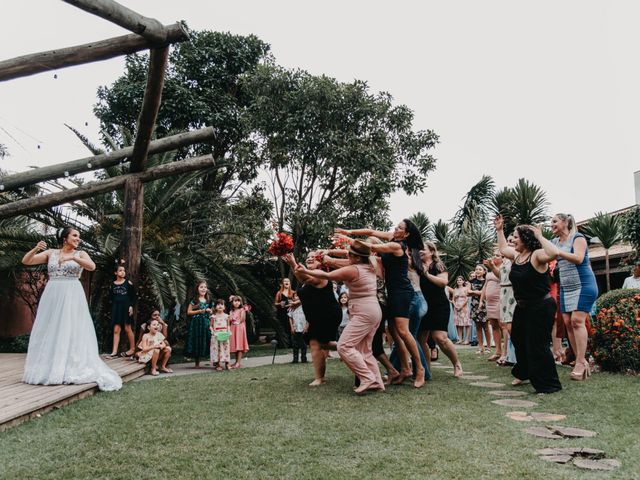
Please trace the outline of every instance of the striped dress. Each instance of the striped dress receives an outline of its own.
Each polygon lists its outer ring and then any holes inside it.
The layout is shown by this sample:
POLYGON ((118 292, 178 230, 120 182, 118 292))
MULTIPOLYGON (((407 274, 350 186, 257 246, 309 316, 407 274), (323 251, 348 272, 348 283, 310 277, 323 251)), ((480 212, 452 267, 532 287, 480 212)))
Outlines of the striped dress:
MULTIPOLYGON (((562 313, 569 313, 575 311, 590 312, 598 294, 598 289, 595 277, 590 265, 589 258, 587 249, 582 262, 577 265, 564 259, 558 258, 558 265, 560 277, 560 305, 562 313)), ((573 245, 577 238, 585 238, 581 233, 577 233, 569 237, 566 242, 561 242, 559 238, 554 238, 553 243, 560 249, 569 253, 574 253, 573 245)))

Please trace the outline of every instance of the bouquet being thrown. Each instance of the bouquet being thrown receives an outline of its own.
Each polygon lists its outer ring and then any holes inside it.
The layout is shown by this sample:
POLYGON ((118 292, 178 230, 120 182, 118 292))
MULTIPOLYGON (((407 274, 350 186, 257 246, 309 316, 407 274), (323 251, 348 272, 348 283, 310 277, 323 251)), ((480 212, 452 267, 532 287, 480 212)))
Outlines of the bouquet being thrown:
POLYGON ((286 233, 283 232, 276 234, 276 239, 269 245, 268 252, 274 256, 281 257, 292 252, 294 248, 294 242, 292 237, 286 233))

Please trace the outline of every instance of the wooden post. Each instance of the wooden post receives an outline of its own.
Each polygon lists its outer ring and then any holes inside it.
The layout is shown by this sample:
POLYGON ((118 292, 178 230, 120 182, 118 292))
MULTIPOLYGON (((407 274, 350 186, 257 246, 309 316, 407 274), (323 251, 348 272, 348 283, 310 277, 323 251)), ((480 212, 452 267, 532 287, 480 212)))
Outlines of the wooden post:
POLYGON ((135 33, 155 43, 163 43, 166 39, 166 32, 162 24, 156 20, 152 18, 145 17, 130 9, 112 0, 63 0, 67 3, 95 15, 107 20, 135 33))
MULTIPOLYGON (((0 177, 0 192, 15 190, 27 186, 65 176, 70 176, 89 171, 114 166, 121 162, 128 162, 128 158, 133 155, 133 146, 116 151, 57 164, 34 169, 27 171, 0 177)), ((162 153, 197 143, 211 142, 215 135, 213 127, 206 127, 195 131, 181 133, 150 142, 148 154, 162 153)))
MULTIPOLYGON (((8 80, 76 65, 98 61, 132 53, 147 49, 157 47, 154 43, 136 34, 131 34, 105 40, 72 47, 31 54, 0 61, 0 81, 8 80)), ((163 43, 167 45, 188 40, 189 38, 187 29, 181 22, 165 27, 167 31, 167 40, 163 43)))
POLYGON ((123 219, 123 238, 121 246, 122 250, 122 258, 124 258, 129 280, 138 285, 142 243, 143 218, 144 206, 144 186, 140 179, 135 177, 131 177, 125 182, 124 191, 124 201, 125 205, 123 219))
POLYGON ((169 47, 156 48, 150 51, 149 69, 142 107, 138 121, 138 125, 134 148, 131 160, 130 171, 135 173, 143 170, 146 160, 151 136, 155 127, 157 116, 161 101, 164 82, 164 75, 168 61, 169 47))
MULTIPOLYGON (((151 168, 136 174, 125 174, 108 180, 86 183, 76 188, 50 194, 23 199, 0 205, 0 219, 9 218, 54 206, 72 202, 81 199, 116 190, 123 188, 127 179, 133 177, 137 177, 144 183, 168 176, 176 175, 196 170, 211 168, 215 166, 215 162, 211 154, 199 157, 170 163, 151 168)), ((218 167, 225 166, 221 163, 218 167)))

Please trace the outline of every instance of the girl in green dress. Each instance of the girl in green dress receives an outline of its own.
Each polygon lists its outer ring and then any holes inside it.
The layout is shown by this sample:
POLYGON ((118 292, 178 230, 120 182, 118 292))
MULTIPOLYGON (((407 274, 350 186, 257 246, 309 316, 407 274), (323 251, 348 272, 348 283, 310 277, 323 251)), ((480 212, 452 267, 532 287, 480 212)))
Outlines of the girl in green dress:
POLYGON ((209 356, 210 341, 211 335, 209 327, 209 317, 212 312, 212 304, 206 281, 199 281, 196 285, 196 296, 188 305, 187 315, 190 319, 188 326, 188 332, 184 355, 195 359, 195 368, 200 368, 200 358, 209 356))

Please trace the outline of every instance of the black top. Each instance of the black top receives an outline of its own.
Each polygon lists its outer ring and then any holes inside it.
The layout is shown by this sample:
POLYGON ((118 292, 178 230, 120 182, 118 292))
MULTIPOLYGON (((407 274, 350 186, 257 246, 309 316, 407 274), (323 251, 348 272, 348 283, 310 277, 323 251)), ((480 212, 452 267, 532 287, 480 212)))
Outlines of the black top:
POLYGON ((126 279, 125 282, 119 285, 112 282, 110 291, 112 300, 114 304, 124 304, 128 307, 133 307, 136 302, 136 294, 135 287, 126 279))
MULTIPOLYGON (((381 259, 383 264, 385 276, 385 282, 388 294, 391 295, 398 292, 406 292, 413 293, 414 291, 408 277, 408 257, 405 253, 401 256, 396 256, 391 253, 381 253, 381 259)), ((402 242, 395 242, 400 244, 404 253, 407 247, 405 242, 401 241, 402 242)))
POLYGON ((543 298, 550 293, 550 276, 548 271, 541 273, 534 268, 529 257, 527 262, 523 264, 518 264, 515 260, 512 264, 509 278, 513 286, 514 296, 516 300, 528 302, 539 300, 543 298))
MULTIPOLYGON (((439 305, 448 304, 449 300, 445 292, 445 288, 438 286, 422 275, 420 277, 420 287, 429 307, 439 305)), ((435 276, 439 275, 441 273, 446 271, 446 267, 441 263, 432 262, 428 269, 428 273, 435 276)))

